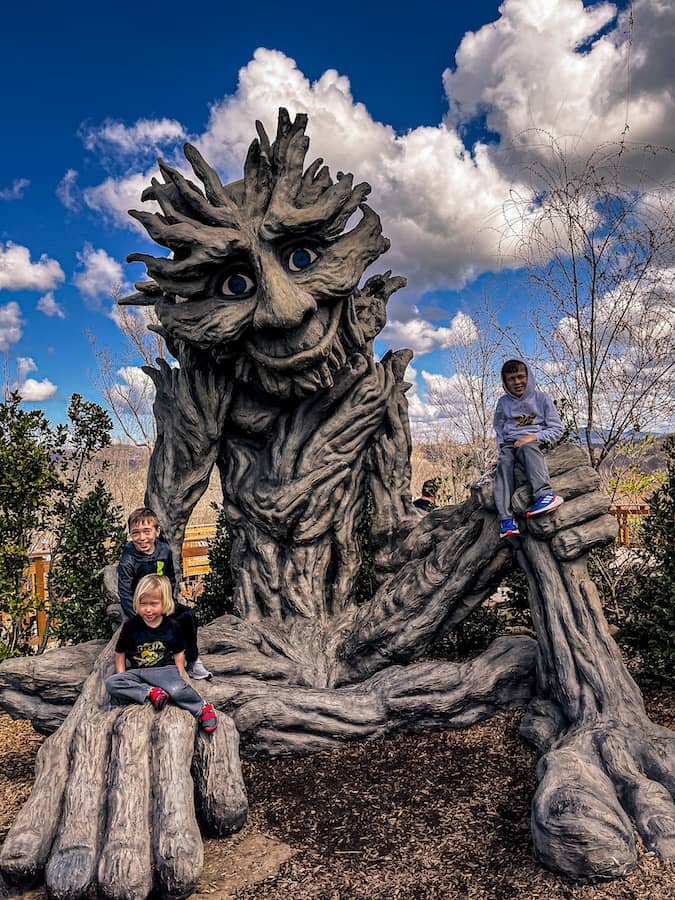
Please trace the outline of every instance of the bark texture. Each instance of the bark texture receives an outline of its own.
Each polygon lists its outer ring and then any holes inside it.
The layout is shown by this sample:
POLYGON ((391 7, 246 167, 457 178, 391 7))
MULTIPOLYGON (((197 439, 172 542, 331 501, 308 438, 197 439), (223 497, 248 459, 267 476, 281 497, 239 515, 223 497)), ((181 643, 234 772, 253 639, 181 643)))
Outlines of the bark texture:
MULTIPOLYGON (((595 475, 579 448, 561 446, 547 456, 553 485, 567 502, 545 518, 521 521, 522 541, 500 541, 490 478, 482 479, 465 503, 420 516, 410 501, 410 448, 405 375, 409 350, 374 359, 373 340, 384 325, 388 297, 406 282, 387 271, 357 286, 365 269, 388 247, 377 216, 363 201, 370 188, 339 172, 334 182, 319 159, 304 169, 306 116, 291 117, 282 109, 273 144, 260 124, 240 181, 225 186, 194 147, 185 147, 200 187, 160 161, 163 183, 154 181, 143 197, 157 201, 162 214, 133 213, 170 256, 137 255, 151 276, 127 302, 155 306, 164 337, 181 366, 148 369, 156 387, 157 445, 150 461, 146 501, 157 510, 178 561, 185 524, 217 465, 233 541, 236 616, 225 616, 200 631, 200 653, 214 677, 205 690, 224 715, 216 735, 195 739, 194 721, 179 709, 112 708, 103 687, 112 651, 94 646, 50 652, 40 660, 13 660, 0 665, 0 705, 53 733, 41 751, 35 787, 0 853, 0 873, 16 882, 44 876, 52 896, 130 898, 188 896, 197 881, 202 855, 197 815, 207 830, 223 835, 241 826, 247 811, 237 751, 271 755, 312 752, 397 731, 466 726, 499 710, 532 701, 524 730, 544 753, 532 816, 535 847, 543 863, 578 879, 620 876, 634 863, 628 815, 634 816, 644 840, 664 856, 672 854, 672 737, 646 720, 639 695, 608 633, 584 560, 589 549, 612 541, 617 529, 595 475), (504 637, 471 663, 418 662, 434 639, 465 620, 514 566, 516 550, 529 576, 537 640, 504 637), (366 522, 370 533, 376 592, 359 606, 354 595, 363 562, 358 530, 366 522), (362 217, 350 231, 344 229, 357 209, 362 217)), ((513 500, 521 517, 531 500, 523 487, 513 500)))

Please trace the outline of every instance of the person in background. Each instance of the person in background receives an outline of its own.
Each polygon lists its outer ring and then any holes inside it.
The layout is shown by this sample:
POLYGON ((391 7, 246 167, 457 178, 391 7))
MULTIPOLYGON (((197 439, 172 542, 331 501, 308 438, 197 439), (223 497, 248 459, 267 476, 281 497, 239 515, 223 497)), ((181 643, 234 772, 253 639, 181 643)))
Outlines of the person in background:
POLYGON ((430 479, 423 483, 421 491, 421 496, 412 502, 415 507, 424 512, 430 511, 436 508, 436 495, 438 488, 436 479, 430 479))

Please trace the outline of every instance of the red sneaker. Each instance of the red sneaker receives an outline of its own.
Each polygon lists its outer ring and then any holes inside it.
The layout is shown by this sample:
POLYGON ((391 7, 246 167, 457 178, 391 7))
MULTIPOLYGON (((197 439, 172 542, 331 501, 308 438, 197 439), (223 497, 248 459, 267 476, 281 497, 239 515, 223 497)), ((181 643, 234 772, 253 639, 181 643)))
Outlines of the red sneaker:
POLYGON ((200 729, 207 733, 214 732, 218 726, 218 720, 217 715, 213 706, 211 703, 207 703, 203 707, 198 719, 200 729))
POLYGON ((155 709, 159 711, 165 706, 169 699, 169 695, 166 691, 159 687, 155 686, 148 692, 148 698, 155 709))

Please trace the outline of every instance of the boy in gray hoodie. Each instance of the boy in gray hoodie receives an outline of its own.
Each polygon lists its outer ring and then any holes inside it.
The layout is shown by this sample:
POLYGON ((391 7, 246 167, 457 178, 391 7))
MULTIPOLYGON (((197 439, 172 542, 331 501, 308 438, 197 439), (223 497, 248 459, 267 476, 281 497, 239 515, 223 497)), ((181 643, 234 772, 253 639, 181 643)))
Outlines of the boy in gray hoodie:
POLYGON ((564 432, 556 407, 546 394, 536 389, 535 381, 526 363, 518 359, 511 359, 502 366, 501 374, 506 393, 498 401, 495 412, 494 423, 499 453, 494 485, 494 499, 500 519, 500 538, 520 534, 513 514, 511 499, 515 485, 514 471, 516 463, 522 467, 535 499, 533 504, 526 514, 527 518, 555 510, 564 500, 553 492, 541 445, 558 441, 564 432))

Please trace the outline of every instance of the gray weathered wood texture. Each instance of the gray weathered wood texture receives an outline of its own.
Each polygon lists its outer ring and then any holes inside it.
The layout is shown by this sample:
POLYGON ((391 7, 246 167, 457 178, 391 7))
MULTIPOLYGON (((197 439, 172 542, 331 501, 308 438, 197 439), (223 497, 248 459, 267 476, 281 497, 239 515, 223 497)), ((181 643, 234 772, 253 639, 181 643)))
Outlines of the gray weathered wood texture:
MULTIPOLYGON (((162 213, 133 213, 171 256, 136 255, 151 275, 126 302, 156 307, 161 331, 180 366, 147 369, 155 384, 158 439, 149 467, 147 502, 157 510, 177 560, 189 515, 217 466, 233 538, 236 616, 224 616, 200 631, 200 654, 215 675, 205 690, 226 717, 214 737, 194 739, 194 723, 180 710, 112 709, 102 686, 112 650, 91 646, 47 653, 41 660, 12 660, 0 665, 0 705, 52 734, 41 752, 35 786, 0 854, 0 871, 15 882, 45 875, 53 897, 145 897, 153 886, 165 897, 187 896, 195 885, 202 855, 196 813, 211 832, 226 834, 240 826, 247 812, 236 743, 244 754, 308 753, 397 731, 465 726, 516 704, 530 704, 523 731, 543 752, 532 821, 536 852, 546 865, 579 880, 615 877, 631 869, 637 857, 629 817, 633 817, 644 842, 663 857, 673 855, 673 735, 651 724, 607 629, 585 562, 589 549, 612 541, 617 528, 581 449, 562 445, 547 456, 554 486, 567 502, 552 515, 522 522, 522 542, 500 542, 489 477, 477 484, 467 502, 420 516, 411 504, 409 431, 404 373, 412 354, 401 350, 376 361, 372 341, 384 325, 387 300, 405 281, 386 272, 358 286, 365 270, 388 246, 376 214, 363 202, 370 188, 339 172, 334 182, 320 159, 304 169, 306 117, 281 112, 273 144, 259 125, 240 181, 225 186, 193 146, 184 150, 201 187, 161 162, 162 177, 143 194, 158 203, 162 213), (536 639, 504 637, 470 663, 419 662, 434 639, 470 616, 515 565, 515 548, 529 579, 536 639), (357 607, 353 592, 362 562, 357 530, 372 497, 371 534, 377 590, 371 600, 357 607), (344 228, 357 210, 362 217, 349 231, 344 228), (85 823, 73 820, 77 808, 87 810, 85 823)), ((521 487, 513 504, 520 515, 532 500, 521 487)))

